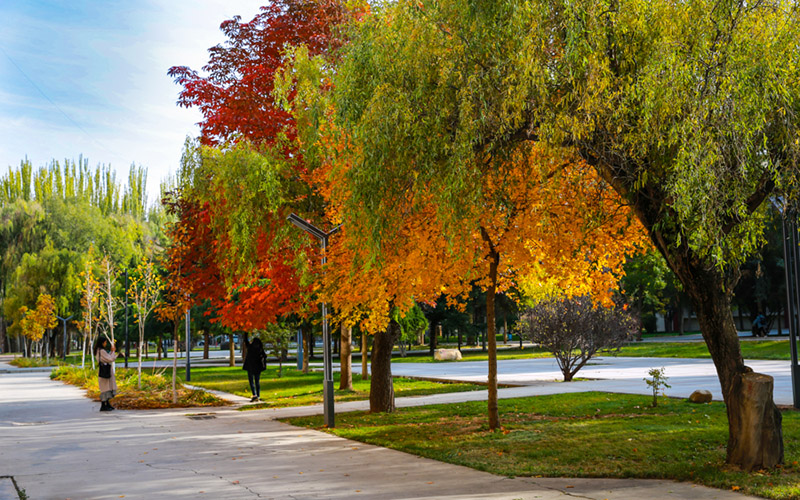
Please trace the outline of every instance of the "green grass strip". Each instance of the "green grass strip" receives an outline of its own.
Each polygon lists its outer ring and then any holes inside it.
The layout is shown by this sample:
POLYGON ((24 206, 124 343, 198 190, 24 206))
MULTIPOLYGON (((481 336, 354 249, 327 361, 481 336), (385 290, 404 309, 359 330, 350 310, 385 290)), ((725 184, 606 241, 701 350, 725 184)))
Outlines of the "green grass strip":
POLYGON ((724 465, 727 436, 727 419, 723 402, 698 405, 679 400, 663 398, 657 408, 651 408, 652 397, 601 393, 596 392, 501 400, 499 406, 502 431, 488 432, 485 401, 398 409, 392 414, 346 413, 337 415, 337 427, 331 430, 324 429, 322 416, 287 419, 290 424, 322 430, 347 438, 496 474, 509 476, 647 478, 674 479, 781 500, 800 498, 800 412, 784 411, 783 426, 786 464, 776 470, 745 473, 724 465))

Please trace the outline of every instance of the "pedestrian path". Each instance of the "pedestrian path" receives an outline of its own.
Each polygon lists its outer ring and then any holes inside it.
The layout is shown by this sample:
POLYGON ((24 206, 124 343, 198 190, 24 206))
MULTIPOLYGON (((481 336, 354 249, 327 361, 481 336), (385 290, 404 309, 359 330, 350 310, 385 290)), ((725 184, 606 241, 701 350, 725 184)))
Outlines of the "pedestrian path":
MULTIPOLYGON (((52 380, 43 372, 0 373, 0 469, 33 499, 191 498, 230 499, 264 498, 291 499, 526 499, 565 500, 574 498, 627 500, 692 499, 733 500, 751 498, 736 493, 669 481, 610 479, 508 478, 408 455, 400 452, 347 440, 319 432, 290 426, 274 420, 280 416, 321 413, 322 406, 260 411, 238 411, 233 408, 98 412, 99 403, 88 400, 79 389, 52 380)), ((425 403, 424 398, 397 398, 400 406, 425 403)), ((463 400, 476 397, 475 393, 459 393, 428 401, 440 401, 445 397, 463 400)), ((338 405, 337 410, 354 409, 362 403, 338 405)))

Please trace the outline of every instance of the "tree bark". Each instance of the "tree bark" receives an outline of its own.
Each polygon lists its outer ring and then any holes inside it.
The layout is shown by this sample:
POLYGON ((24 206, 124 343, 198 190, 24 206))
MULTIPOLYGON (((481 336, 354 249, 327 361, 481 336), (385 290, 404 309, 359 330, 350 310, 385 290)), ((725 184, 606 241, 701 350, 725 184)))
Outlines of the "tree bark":
POLYGON ((352 378, 352 371, 351 367, 352 355, 351 357, 352 349, 351 341, 352 337, 352 327, 349 327, 342 323, 340 331, 340 383, 339 390, 353 391, 352 378))
POLYGON ((371 365, 370 406, 370 413, 385 412, 393 412, 395 408, 394 401, 393 381, 391 371, 391 359, 393 346, 400 336, 400 326, 393 318, 389 323, 386 330, 375 334, 374 338, 371 365))
POLYGON ((204 344, 203 355, 203 359, 209 359, 209 351, 210 335, 208 331, 203 331, 204 344))
POLYGON ((362 332, 361 343, 361 353, 362 375, 361 373, 362 380, 366 380, 369 378, 368 371, 368 338, 366 332, 362 332))
POLYGON ((496 293, 500 256, 487 231, 481 226, 481 233, 488 249, 489 273, 490 283, 486 293, 486 312, 488 345, 488 408, 489 428, 493 431, 499 428, 499 421, 497 383, 497 356, 495 314, 496 293))
MULTIPOLYGON (((11 346, 9 340, 7 336, 6 329, 5 317, 0 314, 0 351, 6 353, 11 351, 11 346)), ((0 303, 0 308, 2 307, 2 303, 0 303)))
POLYGON ((771 468, 783 461, 783 444, 780 412, 772 400, 772 377, 755 373, 743 363, 738 335, 731 308, 732 280, 713 269, 708 269, 690 262, 675 260, 676 273, 681 280, 697 314, 701 330, 716 368, 726 405, 729 422, 729 436, 727 450, 727 462, 747 470, 771 468))
POLYGON ((229 333, 229 366, 234 367, 235 365, 235 350, 234 337, 233 333, 229 333))

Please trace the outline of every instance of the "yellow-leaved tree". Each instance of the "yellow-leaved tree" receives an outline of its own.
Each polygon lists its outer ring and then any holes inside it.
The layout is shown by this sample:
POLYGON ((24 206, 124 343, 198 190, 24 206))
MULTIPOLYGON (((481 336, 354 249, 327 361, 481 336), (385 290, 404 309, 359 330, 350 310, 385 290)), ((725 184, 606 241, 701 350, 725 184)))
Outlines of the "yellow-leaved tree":
POLYGON ((139 339, 137 374, 137 380, 138 388, 141 389, 142 344, 146 341, 144 337, 146 320, 156 306, 158 302, 162 287, 162 281, 151 259, 145 256, 132 274, 128 294, 133 301, 135 318, 138 325, 139 339))
MULTIPOLYGON (((35 309, 29 309, 25 306, 20 307, 20 329, 23 335, 32 342, 40 342, 46 330, 53 328, 57 325, 57 320, 55 312, 56 308, 53 298, 48 294, 42 294, 38 296, 35 309)), ((39 346, 39 354, 42 355, 42 346, 39 346)))

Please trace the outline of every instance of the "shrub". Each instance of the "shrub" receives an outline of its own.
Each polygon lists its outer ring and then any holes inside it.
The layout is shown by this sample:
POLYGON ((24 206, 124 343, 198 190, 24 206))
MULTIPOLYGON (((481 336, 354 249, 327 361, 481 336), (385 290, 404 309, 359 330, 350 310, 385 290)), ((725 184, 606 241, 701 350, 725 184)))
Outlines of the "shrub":
MULTIPOLYGON (((150 373, 143 371, 141 378, 141 391, 137 387, 137 369, 116 368, 116 379, 118 387, 118 394, 114 399, 114 406, 121 409, 150 409, 176 407, 215 406, 220 406, 228 403, 202 390, 193 390, 182 387, 178 388, 178 404, 172 404, 171 379, 163 376, 162 372, 150 373)), ((99 399, 99 390, 97 378, 97 371, 90 368, 82 369, 76 366, 62 366, 51 372, 51 378, 84 388, 87 392, 87 396, 95 400, 99 399)))
POLYGON ((637 321, 621 307, 609 308, 594 304, 588 296, 569 299, 553 299, 540 302, 524 312, 520 320, 520 331, 523 336, 551 352, 556 359, 565 381, 571 381, 576 373, 600 350, 618 349, 623 343, 636 333, 637 321))

